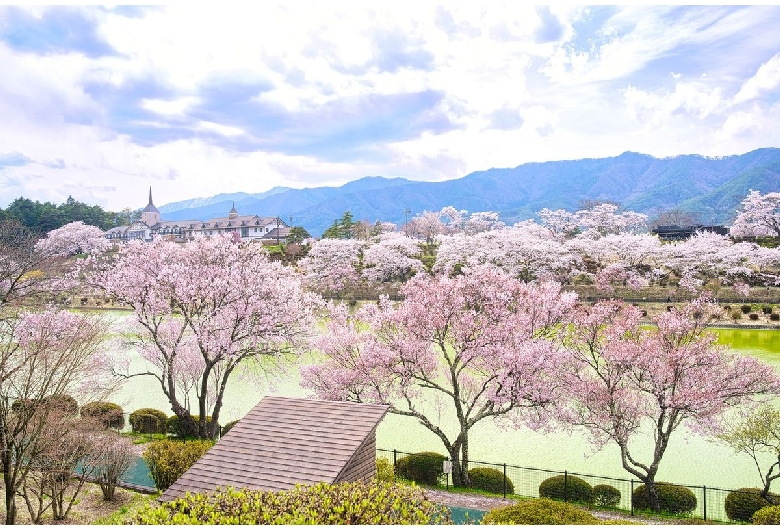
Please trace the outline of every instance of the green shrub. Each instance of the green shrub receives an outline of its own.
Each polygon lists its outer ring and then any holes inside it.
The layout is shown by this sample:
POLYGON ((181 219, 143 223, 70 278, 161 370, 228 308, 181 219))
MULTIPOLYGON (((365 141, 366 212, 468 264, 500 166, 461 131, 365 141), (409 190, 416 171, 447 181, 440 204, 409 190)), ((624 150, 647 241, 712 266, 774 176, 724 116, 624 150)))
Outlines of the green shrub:
POLYGON ((150 443, 144 452, 143 457, 149 468, 151 476, 159 490, 164 491, 171 485, 202 456, 213 446, 214 442, 209 440, 180 441, 176 440, 161 440, 150 443))
POLYGON ((565 503, 547 499, 533 499, 523 501, 511 506, 494 509, 487 513, 481 520, 481 524, 505 525, 509 524, 522 525, 556 525, 599 524, 599 519, 584 510, 565 503))
POLYGON ((742 316, 740 312, 736 312, 736 311, 731 314, 731 318, 734 320, 738 320, 741 319, 742 316))
POLYGON ((376 459, 376 477, 377 481, 382 482, 395 482, 395 477, 394 470, 392 464, 387 457, 380 457, 376 459))
POLYGON ((133 432, 145 434, 164 434, 166 430, 167 415, 161 410, 150 408, 143 408, 135 411, 129 415, 129 419, 133 432))
POLYGON ((539 496, 545 498, 575 502, 579 502, 590 503, 592 499, 592 486, 583 479, 573 476, 558 475, 544 480, 539 486, 539 496))
POLYGON ((333 484, 299 485, 292 490, 279 492, 240 490, 222 487, 215 492, 194 495, 189 493, 184 498, 156 505, 151 503, 122 523, 129 524, 164 525, 169 524, 206 525, 236 524, 247 525, 282 524, 287 525, 385 525, 434 524, 451 523, 448 510, 427 499, 424 492, 419 488, 406 485, 359 481, 333 484))
POLYGON ((230 422, 229 422, 222 427, 221 430, 221 436, 225 436, 240 420, 235 420, 230 422))
POLYGON ((780 314, 774 313, 773 313, 769 315, 770 320, 772 321, 776 321, 780 320, 780 314))
POLYGON ((506 494, 514 494, 514 487, 512 482, 509 478, 505 476, 503 472, 493 468, 482 467, 470 469, 468 474, 473 488, 493 493, 504 494, 504 480, 506 480, 506 494))
POLYGON ((100 401, 96 401, 85 404, 81 409, 81 416, 84 418, 94 418, 100 420, 107 428, 122 429, 125 425, 124 415, 122 407, 115 403, 100 401))
POLYGON ((756 525, 776 525, 780 524, 780 506, 767 506, 758 510, 752 517, 751 522, 756 525))
POLYGON ((740 309, 743 314, 747 314, 750 313, 751 310, 751 306, 747 304, 744 304, 740 306, 740 309))
MULTIPOLYGON (((181 421, 179 417, 175 415, 169 416, 166 421, 166 433, 183 438, 189 436, 196 436, 197 432, 185 432, 181 421)), ((192 415, 191 417, 196 424, 200 422, 200 415, 192 415)), ((207 416, 205 421, 211 422, 213 417, 207 416)), ((219 431, 219 424, 217 428, 219 431)))
POLYGON ((761 309, 763 314, 764 314, 768 315, 773 313, 773 308, 770 306, 763 306, 761 309))
MULTIPOLYGON (((685 514, 693 512, 697 505, 697 500, 695 494, 689 489, 683 486, 674 485, 662 482, 657 482, 656 486, 658 493, 660 510, 672 514, 685 514)), ((650 509, 650 505, 645 485, 643 484, 636 488, 633 493, 632 498, 633 505, 635 509, 643 510, 650 509)))
POLYGON ((750 313, 749 315, 749 319, 752 320, 758 320, 758 314, 754 313, 750 313))
POLYGON ((397 477, 416 482, 417 484, 434 485, 438 485, 440 478, 444 475, 443 470, 443 463, 447 458, 443 455, 432 452, 421 452, 402 457, 396 461, 395 473, 397 477))
POLYGON ((620 503, 621 497, 621 492, 616 488, 610 485, 600 484, 593 487, 592 494, 593 503, 597 506, 614 508, 620 503))
MULTIPOLYGON (((748 522, 754 514, 760 509, 770 505, 768 501, 760 496, 761 490, 757 488, 741 488, 735 491, 729 492, 725 500, 725 510, 730 520, 748 522)), ((780 504, 780 497, 770 494, 772 498, 776 499, 780 504)))

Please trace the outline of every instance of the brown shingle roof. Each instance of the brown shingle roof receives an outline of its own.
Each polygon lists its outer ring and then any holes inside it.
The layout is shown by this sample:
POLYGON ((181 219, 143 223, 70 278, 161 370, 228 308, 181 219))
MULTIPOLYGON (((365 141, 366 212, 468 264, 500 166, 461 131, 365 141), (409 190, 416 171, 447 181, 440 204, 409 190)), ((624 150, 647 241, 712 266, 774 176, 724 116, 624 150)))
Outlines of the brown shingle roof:
POLYGON ((263 399, 214 446, 161 495, 160 500, 165 501, 184 496, 186 492, 214 491, 218 486, 227 485, 259 490, 278 491, 291 489, 295 484, 334 483, 348 464, 354 464, 353 455, 363 446, 371 445, 372 459, 374 454, 375 429, 389 408, 385 405, 377 405, 268 396, 263 399))

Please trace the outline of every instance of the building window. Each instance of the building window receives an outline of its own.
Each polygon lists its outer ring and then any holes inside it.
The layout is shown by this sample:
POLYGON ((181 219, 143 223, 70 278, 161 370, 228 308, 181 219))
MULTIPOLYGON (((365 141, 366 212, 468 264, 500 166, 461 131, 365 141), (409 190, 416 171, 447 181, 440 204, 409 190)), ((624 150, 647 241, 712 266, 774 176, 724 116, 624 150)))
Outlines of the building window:
POLYGON ((241 237, 248 237, 249 235, 249 233, 248 228, 241 228, 241 237))

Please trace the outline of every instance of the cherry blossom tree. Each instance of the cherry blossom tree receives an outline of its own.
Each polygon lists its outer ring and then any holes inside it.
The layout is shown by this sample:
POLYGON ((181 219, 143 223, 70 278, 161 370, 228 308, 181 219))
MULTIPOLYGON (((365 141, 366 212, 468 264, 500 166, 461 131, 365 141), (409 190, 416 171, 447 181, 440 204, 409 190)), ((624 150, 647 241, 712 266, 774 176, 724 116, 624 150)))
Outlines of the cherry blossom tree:
POLYGON ((484 232, 475 235, 457 234, 450 236, 441 236, 434 270, 447 274, 457 273, 462 267, 489 264, 500 268, 515 278, 525 281, 530 281, 540 278, 564 281, 582 265, 577 256, 572 253, 563 245, 549 236, 548 231, 531 221, 512 227, 484 232))
POLYGON ((525 284, 492 267, 480 267, 456 277, 416 275, 402 289, 405 300, 395 307, 385 298, 377 305, 365 305, 354 316, 342 305, 334 306, 326 330, 314 344, 326 358, 325 363, 301 368, 302 384, 320 398, 390 404, 392 413, 413 418, 439 438, 453 461, 453 480, 455 484, 470 484, 466 464, 469 458, 469 432, 478 422, 523 410, 529 411, 554 402, 557 386, 553 371, 557 366, 553 330, 574 302, 576 295, 561 292, 558 283, 525 284), (455 433, 446 427, 451 419, 440 418, 444 410, 457 422, 455 433))
POLYGON ((702 431, 716 429, 726 410, 778 392, 780 382, 772 367, 750 357, 736 355, 716 345, 716 336, 705 331, 705 326, 719 309, 703 299, 697 299, 681 309, 663 313, 655 319, 656 329, 639 328, 640 311, 636 308, 612 301, 577 308, 563 337, 568 359, 562 366, 566 405, 557 410, 558 418, 566 424, 585 427, 597 449, 611 442, 619 447, 623 468, 646 484, 650 505, 656 510, 659 506, 656 476, 672 435, 684 425, 702 431), (636 454, 635 441, 650 430, 654 444, 651 459, 644 461, 636 454))
POLYGON ((610 203, 602 203, 587 209, 577 211, 576 214, 580 224, 583 228, 583 235, 595 238, 604 236, 609 234, 634 233, 645 231, 647 227, 647 216, 636 212, 628 211, 617 213, 618 206, 610 203))
POLYGON ((405 229, 406 235, 420 238, 425 240, 427 244, 432 244, 436 235, 445 233, 446 229, 446 225, 441 221, 441 212, 435 212, 425 211, 411 219, 405 229))
POLYGON ((135 325, 128 330, 149 365, 148 370, 127 376, 146 375, 157 379, 175 414, 180 418, 184 431, 203 438, 215 436, 225 391, 233 373, 239 365, 258 365, 286 358, 299 351, 313 322, 313 312, 320 298, 302 290, 300 281, 293 270, 269 259, 261 246, 251 244, 240 246, 231 242, 229 237, 220 237, 198 238, 183 245, 164 241, 127 243, 116 255, 90 261, 90 280, 105 293, 133 306, 135 325), (188 388, 194 389, 197 406, 194 412, 188 406, 188 388), (199 415, 198 424, 192 419, 193 412, 199 415))
POLYGON ((361 255, 368 243, 355 239, 323 239, 314 243, 307 256, 298 262, 304 277, 305 284, 318 291, 331 291, 339 293, 348 287, 355 284, 360 279, 361 255))
POLYGON ((553 237, 559 240, 570 238, 575 236, 579 229, 580 220, 577 214, 562 209, 552 210, 545 208, 537 213, 542 225, 550 231, 553 237))
POLYGON ((26 484, 31 471, 42 457, 58 452, 55 446, 71 432, 73 424, 61 408, 60 401, 52 397, 67 395, 76 396, 86 401, 103 399, 115 386, 115 382, 106 376, 107 370, 106 358, 101 349, 108 327, 106 320, 90 315, 81 315, 64 311, 48 310, 40 312, 24 312, 14 319, 2 320, 0 354, 0 453, 5 494, 5 524, 14 524, 17 512, 16 501, 26 484))
POLYGON ((753 237, 780 236, 780 192, 772 192, 762 195, 759 191, 751 190, 744 200, 730 229, 730 234, 734 237, 753 237))
POLYGON ((363 276, 370 281, 378 282, 405 281, 415 274, 424 270, 423 265, 419 258, 421 252, 418 241, 399 233, 390 232, 382 234, 377 242, 367 247, 363 252, 363 276))
POLYGON ((65 225, 49 232, 45 238, 40 240, 35 246, 36 250, 44 255, 68 257, 78 254, 90 254, 107 251, 112 245, 104 236, 103 232, 100 228, 77 221, 65 225))

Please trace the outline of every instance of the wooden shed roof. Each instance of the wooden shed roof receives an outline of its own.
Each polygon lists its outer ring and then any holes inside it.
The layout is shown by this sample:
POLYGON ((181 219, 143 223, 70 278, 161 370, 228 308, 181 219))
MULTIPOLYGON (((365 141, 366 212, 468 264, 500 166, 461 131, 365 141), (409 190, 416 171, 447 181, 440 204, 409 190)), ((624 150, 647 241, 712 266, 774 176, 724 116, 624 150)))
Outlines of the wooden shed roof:
POLYGON ((184 496, 185 492, 206 492, 228 485, 258 490, 279 491, 291 489, 297 484, 333 483, 361 445, 374 434, 376 427, 387 411, 388 406, 335 401, 322 401, 306 399, 268 396, 263 399, 216 444, 160 496, 160 500, 165 501, 184 496))

